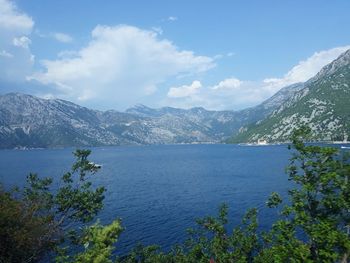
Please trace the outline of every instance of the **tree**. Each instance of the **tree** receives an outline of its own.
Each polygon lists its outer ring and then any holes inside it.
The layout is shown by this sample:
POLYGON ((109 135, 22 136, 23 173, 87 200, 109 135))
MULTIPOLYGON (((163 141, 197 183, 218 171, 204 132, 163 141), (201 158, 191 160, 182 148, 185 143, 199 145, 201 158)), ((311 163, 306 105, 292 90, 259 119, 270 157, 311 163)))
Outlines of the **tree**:
POLYGON ((56 262, 69 263, 67 262, 84 263, 112 263, 112 253, 114 249, 114 245, 119 235, 123 229, 122 228, 119 220, 115 220, 109 225, 103 226, 98 222, 91 226, 85 228, 79 239, 78 243, 84 247, 84 250, 75 254, 71 254, 61 253, 56 257, 56 262))
POLYGON ((3 188, 0 191, 0 262, 32 262, 41 257, 42 251, 47 251, 51 249, 53 244, 44 238, 51 231, 50 226, 52 221, 50 217, 36 215, 38 205, 20 200, 14 198, 13 193, 5 192, 3 188))
MULTIPOLYGON (((284 262, 293 255, 293 259, 299 259, 295 262, 347 262, 350 250, 349 226, 350 222, 350 186, 349 182, 350 166, 348 159, 341 154, 337 148, 314 145, 304 145, 303 138, 310 132, 305 128, 295 132, 292 139, 294 152, 288 169, 289 179, 295 183, 296 187, 289 191, 289 203, 282 207, 281 218, 275 224, 268 240, 270 247, 262 252, 271 258, 275 255, 281 256, 284 262)), ((269 207, 277 207, 283 201, 278 194, 274 193, 268 201, 269 207)))
POLYGON ((30 174, 27 178, 27 186, 21 191, 17 189, 7 192, 0 188, 0 228, 1 232, 0 249, 0 262, 35 262, 48 255, 49 252, 57 251, 62 254, 64 250, 72 249, 78 241, 82 234, 71 226, 75 223, 86 223, 90 222, 103 206, 105 188, 101 187, 93 188, 91 183, 88 178, 97 172, 99 167, 87 159, 90 154, 90 150, 76 150, 74 153, 76 160, 72 167, 71 171, 64 174, 61 179, 61 186, 56 190, 52 188, 52 178, 39 178, 37 174, 30 174), (59 246, 62 243, 69 244, 65 249, 59 246))

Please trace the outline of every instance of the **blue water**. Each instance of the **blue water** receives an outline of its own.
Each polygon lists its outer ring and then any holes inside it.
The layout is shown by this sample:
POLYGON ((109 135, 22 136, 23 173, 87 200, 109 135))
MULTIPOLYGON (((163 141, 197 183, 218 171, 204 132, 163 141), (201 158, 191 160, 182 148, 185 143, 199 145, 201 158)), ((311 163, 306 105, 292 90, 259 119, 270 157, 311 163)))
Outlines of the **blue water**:
MULTIPOLYGON (((259 219, 262 229, 268 228, 272 220, 276 215, 276 211, 265 208, 265 202, 271 192, 276 191, 285 194, 290 186, 285 170, 290 154, 285 145, 277 146, 246 147, 234 145, 164 145, 160 146, 143 146, 92 148, 91 160, 104 166, 95 177, 94 184, 106 186, 107 190, 104 210, 98 215, 103 223, 109 223, 115 218, 121 218, 125 230, 122 234, 117 246, 119 253, 126 253, 136 242, 141 242, 146 245, 157 243, 164 249, 168 249, 173 245, 183 241, 186 237, 186 229, 195 226, 195 219, 208 215, 215 215, 221 202, 229 204, 230 228, 239 223, 240 219, 246 210, 251 207, 257 207, 260 212, 259 219)), ((69 169, 74 159, 71 153, 74 149, 49 149, 45 150, 0 150, 0 181, 7 187, 24 184, 26 175, 30 172, 36 172, 42 176, 49 176, 57 178, 69 169)))

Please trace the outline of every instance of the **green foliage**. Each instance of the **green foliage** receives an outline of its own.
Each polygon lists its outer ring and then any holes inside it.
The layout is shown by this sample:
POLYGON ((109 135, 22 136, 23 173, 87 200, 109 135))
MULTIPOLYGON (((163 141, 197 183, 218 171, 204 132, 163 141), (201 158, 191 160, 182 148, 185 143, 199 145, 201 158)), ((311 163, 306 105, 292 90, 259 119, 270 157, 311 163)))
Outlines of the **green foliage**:
POLYGON ((300 186, 295 189, 289 191, 290 201, 288 217, 289 217, 293 225, 299 228, 305 236, 310 250, 310 259, 316 262, 333 262, 339 260, 341 256, 349 253, 350 243, 349 237, 345 230, 345 226, 350 225, 350 185, 349 181, 350 171, 350 166, 348 162, 342 159, 338 149, 329 147, 323 147, 312 145, 304 145, 297 134, 293 138, 293 144, 296 151, 293 156, 288 171, 290 179, 300 186))
POLYGON ((41 204, 32 202, 27 200, 19 201, 14 197, 15 192, 6 192, 0 187, 0 262, 30 262, 38 260, 43 252, 52 249, 53 241, 48 238, 51 232, 50 225, 52 222, 52 218, 45 216, 37 216, 41 204))
POLYGON ((58 212, 61 217, 60 222, 66 218, 73 220, 84 222, 90 222, 96 214, 102 209, 105 189, 104 187, 99 187, 93 190, 92 187, 91 182, 87 181, 87 177, 89 174, 93 174, 97 172, 99 168, 97 165, 87 159, 90 154, 90 150, 77 150, 74 153, 76 160, 72 167, 72 170, 63 175, 62 179, 63 185, 59 190, 56 196, 56 203, 58 212))
POLYGON ((258 226, 257 219, 257 209, 252 209, 247 212, 242 221, 242 224, 229 233, 227 230, 228 216, 228 209, 226 205, 222 205, 219 210, 218 217, 207 217, 197 220, 197 228, 189 230, 189 239, 182 245, 175 246, 168 254, 161 252, 157 246, 144 247, 140 246, 136 247, 128 256, 122 258, 117 262, 130 263, 152 263, 156 262, 161 263, 207 263, 211 261, 219 263, 222 262, 252 262, 254 256, 259 250, 260 246, 258 240, 257 230, 258 226))
MULTIPOLYGON (((350 222, 350 187, 348 178, 350 174, 350 166, 336 148, 305 145, 302 139, 308 135, 308 129, 302 128, 294 133, 292 140, 294 151, 288 170, 289 178, 299 186, 289 191, 290 202, 284 206, 280 214, 280 219, 274 224, 271 232, 264 238, 268 248, 262 251, 262 257, 274 258, 274 262, 335 262, 347 259, 349 254, 350 240, 345 228, 350 222)), ((272 208, 277 206, 283 201, 278 194, 273 193, 267 204, 272 208)))
POLYGON ((80 252, 75 255, 69 255, 61 254, 56 258, 56 262, 69 263, 67 262, 82 263, 112 263, 111 259, 114 248, 114 244, 116 241, 122 230, 122 228, 119 220, 116 220, 109 225, 103 226, 98 222, 91 226, 85 228, 78 242, 84 247, 84 251, 80 252))
MULTIPOLYGON (((93 188, 91 184, 88 180, 89 176, 97 172, 99 167, 87 159, 91 151, 85 150, 77 150, 74 154, 76 158, 71 170, 63 175, 60 182, 61 186, 58 190, 51 190, 52 181, 53 182, 51 178, 39 178, 37 174, 30 174, 27 178, 27 186, 21 191, 6 192, 3 190, 0 191, 0 229, 1 231, 0 262, 35 262, 54 250, 63 250, 58 246, 63 243, 72 242, 78 240, 81 234, 76 231, 70 231, 68 227, 74 223, 86 223, 92 220, 97 213, 102 209, 105 189, 104 187, 93 188)), ((72 249, 72 245, 68 248, 72 249)))
POLYGON ((139 262, 148 263, 155 263, 153 262, 162 263, 166 263, 185 262, 183 261, 177 260, 176 261, 174 256, 170 253, 169 254, 163 253, 160 249, 160 247, 155 245, 149 246, 144 247, 141 243, 135 246, 135 247, 128 255, 118 259, 116 262, 119 263, 141 263, 139 262))
POLYGON ((266 205, 270 208, 276 207, 282 202, 282 198, 281 198, 280 194, 279 194, 275 192, 273 192, 266 203, 266 205))

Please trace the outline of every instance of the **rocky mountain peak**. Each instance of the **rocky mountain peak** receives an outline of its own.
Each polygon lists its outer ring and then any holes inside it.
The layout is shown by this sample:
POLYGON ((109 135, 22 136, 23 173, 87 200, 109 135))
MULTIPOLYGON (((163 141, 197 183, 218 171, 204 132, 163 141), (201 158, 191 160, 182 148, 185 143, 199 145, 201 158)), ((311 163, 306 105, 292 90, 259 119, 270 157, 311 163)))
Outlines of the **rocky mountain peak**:
POLYGON ((349 66, 350 68, 350 49, 347 50, 340 55, 339 54, 338 58, 333 61, 325 66, 317 73, 315 77, 311 78, 308 82, 313 82, 318 80, 328 75, 330 75, 337 71, 340 67, 341 68, 345 66, 349 66))

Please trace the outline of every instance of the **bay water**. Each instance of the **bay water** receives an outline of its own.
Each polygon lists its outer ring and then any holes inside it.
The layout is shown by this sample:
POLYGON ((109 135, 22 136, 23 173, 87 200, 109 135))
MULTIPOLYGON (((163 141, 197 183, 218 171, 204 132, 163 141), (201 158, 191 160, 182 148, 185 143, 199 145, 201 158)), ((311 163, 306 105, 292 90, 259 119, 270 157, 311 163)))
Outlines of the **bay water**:
MULTIPOLYGON (((220 204, 225 203, 229 206, 230 229, 239 223, 246 210, 255 207, 259 209, 259 221, 261 229, 268 229, 276 215, 278 211, 266 208, 265 203, 271 192, 276 191, 285 196, 291 185, 285 172, 291 154, 286 145, 248 146, 217 144, 209 145, 168 145, 101 147, 92 148, 91 161, 102 165, 102 169, 94 176, 92 181, 96 185, 104 185, 107 189, 103 211, 97 216, 103 224, 111 223, 114 218, 120 218, 125 229, 121 235, 117 245, 117 253, 124 254, 138 243, 146 245, 157 244, 165 250, 169 249, 175 244, 183 242, 187 238, 186 230, 195 226, 195 219, 208 215, 216 215, 220 204)), ((23 187, 27 175, 31 172, 37 173, 41 176, 49 176, 55 178, 54 187, 59 186, 59 177, 65 172, 69 170, 74 160, 72 147, 64 149, 6 150, 0 150, 0 181, 7 188, 15 185, 23 187)))

